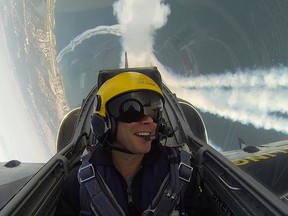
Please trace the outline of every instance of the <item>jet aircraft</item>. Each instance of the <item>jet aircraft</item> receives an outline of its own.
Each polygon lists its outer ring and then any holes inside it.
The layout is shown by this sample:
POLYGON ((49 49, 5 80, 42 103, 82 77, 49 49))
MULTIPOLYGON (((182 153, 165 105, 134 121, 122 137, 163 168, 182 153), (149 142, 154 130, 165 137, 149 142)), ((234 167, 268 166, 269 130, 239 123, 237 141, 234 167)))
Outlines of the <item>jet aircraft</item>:
MULTIPOLYGON (((197 177, 196 181, 202 192, 213 200, 213 207, 217 215, 288 215, 288 208, 287 197, 288 191, 287 182, 288 174, 287 163, 288 141, 274 143, 258 146, 259 151, 248 152, 241 149, 221 154, 208 144, 208 137, 204 121, 195 107, 190 103, 178 97, 164 84, 163 89, 165 100, 164 115, 166 130, 163 134, 166 138, 169 145, 181 146, 186 142, 192 153, 192 165, 197 177), (280 170, 274 168, 280 164, 285 167, 280 170), (259 170, 255 175, 250 170, 259 170), (268 172, 271 178, 266 178, 268 172)), ((40 164, 25 164, 19 167, 19 162, 13 161, 1 168, 1 176, 10 175, 15 175, 14 182, 7 182, 1 177, 0 195, 1 205, 1 215, 53 215, 61 189, 62 184, 69 172, 85 152, 90 151, 95 143, 95 139, 90 126, 90 118, 93 112, 94 99, 100 82, 102 82, 123 71, 136 71, 151 76, 156 82, 160 82, 154 75, 157 67, 125 68, 99 71, 102 75, 94 87, 83 101, 81 106, 70 111, 63 120, 59 129, 57 140, 58 153, 53 157, 40 169, 40 164), (8 188, 10 192, 6 193, 8 188)))

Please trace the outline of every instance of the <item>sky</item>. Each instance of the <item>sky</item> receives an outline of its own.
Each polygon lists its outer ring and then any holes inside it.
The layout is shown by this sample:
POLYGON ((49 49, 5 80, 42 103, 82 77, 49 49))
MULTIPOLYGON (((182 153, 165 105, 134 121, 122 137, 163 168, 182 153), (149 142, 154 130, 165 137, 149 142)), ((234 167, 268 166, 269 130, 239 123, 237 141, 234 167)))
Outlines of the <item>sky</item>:
POLYGON ((1 100, 0 117, 0 162, 16 159, 25 162, 47 162, 51 155, 47 154, 41 144, 41 140, 37 134, 31 117, 26 106, 20 91, 19 81, 15 75, 15 69, 12 62, 9 58, 7 44, 5 40, 6 37, 3 34, 3 26, 0 26, 0 57, 1 61, 0 68, 0 96, 1 100))

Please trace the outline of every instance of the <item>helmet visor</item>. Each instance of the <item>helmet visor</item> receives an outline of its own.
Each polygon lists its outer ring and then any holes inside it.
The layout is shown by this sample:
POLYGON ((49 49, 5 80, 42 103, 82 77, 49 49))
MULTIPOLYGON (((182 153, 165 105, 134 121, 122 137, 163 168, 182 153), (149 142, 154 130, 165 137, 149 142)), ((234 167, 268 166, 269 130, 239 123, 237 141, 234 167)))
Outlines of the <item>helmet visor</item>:
POLYGON ((152 92, 131 92, 117 97, 112 100, 106 104, 106 109, 109 115, 113 117, 118 121, 128 123, 140 121, 144 116, 148 116, 152 117, 153 121, 157 124, 161 117, 162 116, 163 104, 161 97, 157 94, 152 92))

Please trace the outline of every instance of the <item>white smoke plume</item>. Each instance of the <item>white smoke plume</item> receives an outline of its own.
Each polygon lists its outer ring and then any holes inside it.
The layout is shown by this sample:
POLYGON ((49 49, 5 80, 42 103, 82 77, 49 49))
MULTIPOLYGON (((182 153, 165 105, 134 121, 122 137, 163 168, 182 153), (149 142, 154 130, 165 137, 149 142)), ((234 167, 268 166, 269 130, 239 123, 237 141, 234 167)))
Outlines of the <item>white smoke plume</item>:
MULTIPOLYGON (((115 2, 113 6, 114 10, 114 15, 116 16, 121 27, 122 37, 122 44, 123 48, 128 54, 129 63, 129 67, 138 66, 151 66, 154 40, 154 35, 156 30, 160 28, 166 24, 168 15, 170 14, 170 10, 169 6, 164 4, 162 0, 120 0, 115 2)), ((124 62, 122 58, 122 65, 124 65, 124 62)))

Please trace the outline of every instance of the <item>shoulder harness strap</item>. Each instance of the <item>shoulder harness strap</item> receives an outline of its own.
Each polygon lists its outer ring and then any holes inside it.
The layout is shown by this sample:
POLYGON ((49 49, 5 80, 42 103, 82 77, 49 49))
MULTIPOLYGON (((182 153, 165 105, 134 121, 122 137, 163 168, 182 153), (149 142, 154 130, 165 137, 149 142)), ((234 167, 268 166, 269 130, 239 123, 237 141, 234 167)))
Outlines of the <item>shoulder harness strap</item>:
POLYGON ((158 193, 154 199, 149 209, 145 210, 142 216, 165 216, 170 215, 175 208, 181 197, 183 197, 186 190, 190 182, 193 170, 191 163, 191 154, 188 150, 183 147, 180 148, 178 153, 178 149, 174 147, 175 148, 169 148, 171 152, 169 156, 170 164, 170 181, 163 194, 163 189, 161 190, 167 183, 167 177, 163 182, 158 193))
POLYGON ((103 216, 107 215, 125 215, 124 210, 120 207, 111 191, 102 178, 98 171, 94 169, 93 165, 89 162, 89 158, 85 157, 84 156, 81 167, 79 168, 78 175, 78 180, 80 184, 81 208, 85 213, 92 211, 95 215, 99 215, 103 216))

